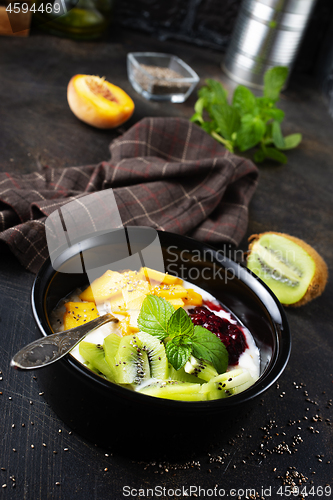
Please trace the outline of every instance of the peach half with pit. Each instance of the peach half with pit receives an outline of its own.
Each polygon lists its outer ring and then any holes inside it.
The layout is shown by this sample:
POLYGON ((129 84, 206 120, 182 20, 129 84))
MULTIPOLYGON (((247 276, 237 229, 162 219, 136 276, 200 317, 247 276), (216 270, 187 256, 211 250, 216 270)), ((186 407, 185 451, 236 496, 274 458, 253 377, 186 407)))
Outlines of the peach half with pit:
POLYGON ((68 85, 67 94, 68 103, 70 108, 77 118, 88 124, 98 128, 105 129, 118 127, 125 122, 132 116, 135 106, 133 101, 127 93, 119 87, 97 76, 79 74, 72 77, 68 85))

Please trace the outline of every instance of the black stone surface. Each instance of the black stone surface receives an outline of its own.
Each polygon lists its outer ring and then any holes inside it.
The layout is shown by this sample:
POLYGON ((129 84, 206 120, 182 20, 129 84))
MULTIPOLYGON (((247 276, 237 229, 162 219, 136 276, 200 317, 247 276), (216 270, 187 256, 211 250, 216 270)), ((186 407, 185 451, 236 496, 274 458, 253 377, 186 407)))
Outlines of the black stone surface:
MULTIPOLYGON (((31 312, 30 291, 34 276, 28 273, 1 246, 0 273, 0 498, 42 500, 120 499, 139 495, 154 498, 186 498, 185 494, 205 498, 224 488, 224 498, 250 497, 255 491, 264 498, 288 498, 282 477, 295 474, 303 487, 318 499, 322 488, 333 482, 333 433, 332 429, 333 367, 333 347, 332 278, 321 297, 301 308, 286 310, 293 338, 292 357, 278 384, 267 392, 249 412, 246 418, 242 417, 204 452, 183 452, 183 458, 177 461, 167 455, 163 460, 147 462, 129 458, 123 453, 106 451, 82 439, 62 423, 46 403, 38 385, 38 373, 21 373, 9 368, 11 356, 23 345, 35 339, 38 334, 31 312)), ((135 99, 136 111, 123 130, 145 116, 191 116, 196 96, 192 95, 183 105, 158 104, 146 101, 131 88, 126 75, 126 53, 135 50, 154 50, 174 53, 191 65, 201 78, 219 78, 231 90, 235 85, 220 72, 221 53, 173 42, 163 42, 128 31, 118 30, 109 40, 82 43, 36 34, 27 39, 0 39, 0 169, 4 172, 32 172, 39 162, 61 167, 99 162, 109 157, 108 145, 121 131, 99 131, 79 122, 69 110, 66 99, 66 88, 70 77, 77 73, 99 74, 124 88, 135 99)), ((285 232, 304 239, 322 254, 332 273, 333 213, 333 125, 324 100, 304 74, 294 74, 280 103, 287 115, 283 127, 285 134, 302 131, 304 139, 298 149, 288 152, 288 163, 282 166, 269 162, 260 167, 260 181, 249 210, 248 234, 269 230, 285 232)), ((181 426, 186 433, 186 422, 161 422, 161 426, 181 426)), ((133 414, 133 436, 135 440, 135 414, 133 414)), ((145 442, 137 442, 139 448, 145 449, 145 442)), ((331 498, 324 489, 322 498, 331 498)), ((245 237, 240 248, 247 247, 245 237)), ((147 422, 147 441, 150 427, 147 422)))

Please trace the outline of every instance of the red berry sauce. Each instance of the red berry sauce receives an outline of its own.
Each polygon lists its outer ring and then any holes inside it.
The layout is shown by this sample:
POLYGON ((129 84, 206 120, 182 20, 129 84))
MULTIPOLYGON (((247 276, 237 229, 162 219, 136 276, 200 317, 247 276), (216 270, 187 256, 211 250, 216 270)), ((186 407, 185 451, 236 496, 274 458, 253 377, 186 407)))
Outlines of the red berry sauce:
POLYGON ((212 311, 207 308, 217 311, 224 309, 219 305, 206 301, 206 306, 198 306, 188 311, 194 325, 199 325, 207 329, 219 337, 227 349, 229 356, 229 365, 237 365, 240 356, 248 347, 244 333, 239 326, 228 321, 229 320, 218 316, 212 311))

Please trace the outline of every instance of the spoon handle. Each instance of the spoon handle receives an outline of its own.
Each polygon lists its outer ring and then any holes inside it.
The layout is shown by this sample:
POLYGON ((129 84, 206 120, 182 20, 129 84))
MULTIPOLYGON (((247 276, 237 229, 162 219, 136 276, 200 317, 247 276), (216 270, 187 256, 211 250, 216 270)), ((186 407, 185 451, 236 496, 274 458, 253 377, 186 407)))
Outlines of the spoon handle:
POLYGON ((82 340, 86 335, 102 325, 111 321, 118 322, 118 319, 108 313, 87 323, 72 329, 57 333, 52 334, 37 340, 27 345, 15 354, 11 361, 11 366, 17 369, 26 370, 40 368, 48 365, 62 358, 82 340))

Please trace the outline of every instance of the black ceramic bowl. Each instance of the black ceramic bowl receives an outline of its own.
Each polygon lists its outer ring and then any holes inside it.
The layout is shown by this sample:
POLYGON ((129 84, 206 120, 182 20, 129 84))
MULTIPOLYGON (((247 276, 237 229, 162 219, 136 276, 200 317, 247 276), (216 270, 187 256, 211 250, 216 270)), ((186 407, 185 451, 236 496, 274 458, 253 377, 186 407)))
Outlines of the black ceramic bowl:
MULTIPOLYGON (((205 289, 231 310, 251 332, 260 351, 260 377, 256 383, 244 392, 226 399, 198 402, 174 401, 150 397, 118 386, 93 373, 70 355, 38 372, 38 379, 46 398, 60 418, 81 435, 102 446, 110 448, 117 447, 128 453, 142 450, 140 443, 145 443, 145 450, 152 447, 162 452, 188 442, 207 443, 216 440, 219 429, 229 421, 234 421, 236 415, 248 410, 252 402, 272 385, 284 370, 290 354, 291 338, 285 314, 278 300, 262 282, 250 272, 214 249, 192 239, 165 232, 158 232, 166 270, 205 289)), ((115 232, 86 240, 59 254, 58 263, 60 270, 56 272, 48 260, 37 275, 32 292, 32 304, 34 316, 42 335, 52 334, 49 322, 49 315, 60 299, 78 287, 88 286, 89 282, 86 274, 67 272, 74 267, 68 265, 78 259, 83 248, 86 262, 89 258, 103 260, 112 252, 121 255, 126 251, 115 232)), ((132 228, 130 241, 138 244, 136 250, 140 249, 140 228, 132 228)))

